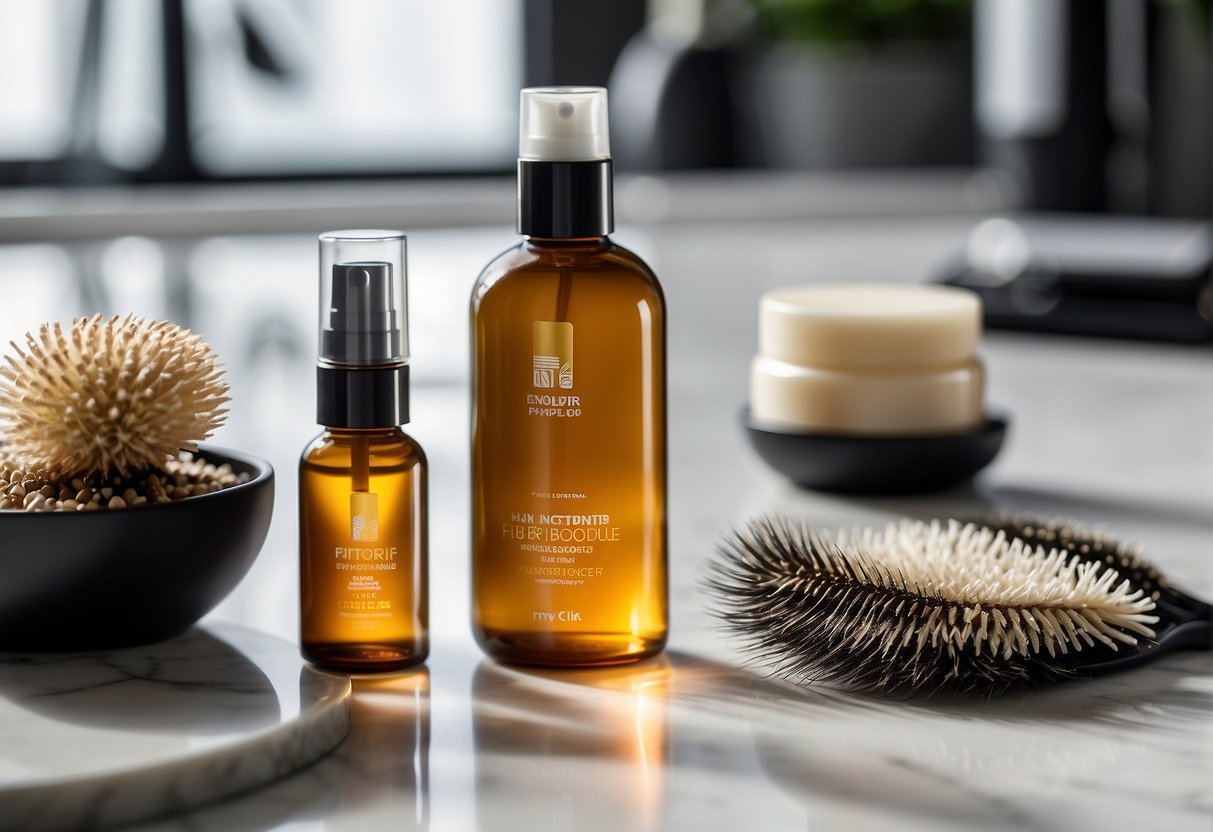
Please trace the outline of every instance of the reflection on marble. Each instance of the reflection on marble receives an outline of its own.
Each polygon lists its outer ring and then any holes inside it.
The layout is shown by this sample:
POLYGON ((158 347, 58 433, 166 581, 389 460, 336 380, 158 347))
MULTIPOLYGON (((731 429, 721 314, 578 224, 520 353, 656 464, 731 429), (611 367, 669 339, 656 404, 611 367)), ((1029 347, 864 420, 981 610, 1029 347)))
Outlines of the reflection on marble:
POLYGON ((1015 695, 995 702, 892 703, 821 689, 804 689, 689 654, 676 653, 646 666, 569 674, 520 671, 482 662, 474 676, 477 820, 479 830, 712 828, 905 829, 1125 828, 1152 823, 1167 830, 1206 829, 1213 807, 1208 777, 1213 734, 1213 657, 1206 654, 1175 656, 1135 673, 1015 695))
POLYGON ((613 828, 643 832, 659 828, 663 811, 665 771, 669 755, 667 703, 671 673, 670 658, 662 655, 632 667, 561 672, 519 671, 486 660, 478 666, 472 681, 478 829, 482 832, 515 829, 586 829, 603 820, 613 828))
POLYGON ((337 745, 349 729, 349 681, 303 667, 296 648, 282 640, 238 627, 212 626, 194 629, 168 642, 135 648, 79 654, 2 653, 0 663, 0 828, 30 831, 101 827, 179 810, 253 788, 308 764, 337 745))
POLYGON ((401 832, 430 829, 429 789, 430 720, 429 705, 430 674, 424 667, 403 673, 354 677, 350 729, 347 739, 330 754, 298 773, 241 798, 137 827, 140 832, 250 832, 269 829, 322 829, 332 832, 385 828, 401 832))
POLYGON ((745 712, 764 771, 786 796, 801 805, 809 828, 847 828, 863 819, 872 828, 1040 829, 1125 828, 1151 824, 1170 830, 1208 828, 1213 802, 1208 780, 1213 732, 1213 658, 1207 654, 1176 655, 1137 672, 1010 695, 991 702, 892 703, 821 689, 803 689, 779 682, 758 680, 724 668, 705 673, 694 700, 746 701, 745 712))
MULTIPOLYGON (((980 702, 895 703, 823 689, 800 688, 739 667, 736 655, 701 644, 693 653, 681 648, 634 666, 565 672, 515 669, 481 659, 471 650, 450 641, 439 644, 430 668, 392 676, 355 678, 351 735, 333 753, 286 779, 221 803, 138 827, 141 832, 250 832, 273 829, 307 832, 391 829, 501 832, 548 830, 822 830, 1117 829, 1207 830, 1213 813, 1213 655, 1179 653, 1138 671, 980 702)), ((236 667, 233 672, 255 693, 257 677, 236 667)), ((305 667, 297 680, 305 692, 313 674, 305 667)), ((256 720, 254 707, 241 718, 250 727, 256 720)))

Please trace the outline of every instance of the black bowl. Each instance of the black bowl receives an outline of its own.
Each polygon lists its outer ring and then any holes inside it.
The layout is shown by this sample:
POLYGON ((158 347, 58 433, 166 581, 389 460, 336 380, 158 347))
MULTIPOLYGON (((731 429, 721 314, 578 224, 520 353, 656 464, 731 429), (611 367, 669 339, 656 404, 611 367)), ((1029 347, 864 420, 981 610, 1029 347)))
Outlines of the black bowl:
POLYGON ((743 422, 753 447, 767 464, 801 486, 809 489, 858 494, 910 494, 941 490, 967 481, 994 459, 1003 445, 1007 429, 1007 419, 991 417, 979 429, 961 434, 914 437, 868 437, 800 432, 783 432, 754 424, 748 409, 743 412, 743 422))
POLYGON ((199 453, 216 466, 229 463, 237 473, 248 473, 249 482, 175 502, 92 512, 31 513, 17 510, 0 510, 0 649, 25 651, 95 649, 130 646, 158 641, 180 634, 217 605, 248 572, 264 541, 273 511, 274 473, 266 461, 231 451, 204 447, 199 453))

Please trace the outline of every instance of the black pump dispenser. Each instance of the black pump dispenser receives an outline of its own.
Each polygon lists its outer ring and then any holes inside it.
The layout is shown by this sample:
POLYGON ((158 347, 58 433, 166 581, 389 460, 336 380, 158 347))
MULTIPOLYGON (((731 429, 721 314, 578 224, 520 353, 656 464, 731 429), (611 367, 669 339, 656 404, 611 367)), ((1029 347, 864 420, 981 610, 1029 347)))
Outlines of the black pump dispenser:
POLYGON ((394 363, 401 354, 400 343, 401 331, 392 302, 392 264, 387 262, 340 263, 332 267, 332 281, 327 324, 322 326, 320 360, 340 364, 371 364, 394 363))
POLYGON ((405 236, 399 231, 334 231, 321 235, 320 346, 317 369, 317 422, 329 428, 394 428, 408 422, 408 352, 405 268, 405 236))

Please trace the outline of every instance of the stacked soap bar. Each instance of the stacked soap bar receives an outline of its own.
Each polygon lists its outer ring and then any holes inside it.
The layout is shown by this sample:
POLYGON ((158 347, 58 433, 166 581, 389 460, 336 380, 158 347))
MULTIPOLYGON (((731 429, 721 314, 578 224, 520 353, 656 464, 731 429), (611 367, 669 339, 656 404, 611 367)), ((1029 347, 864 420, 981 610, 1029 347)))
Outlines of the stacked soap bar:
POLYGON ((981 306, 977 295, 967 290, 942 286, 864 284, 787 287, 767 293, 760 302, 759 353, 752 362, 750 408, 753 422, 771 430, 862 436, 920 436, 967 432, 983 424, 984 372, 975 352, 981 333, 981 306))

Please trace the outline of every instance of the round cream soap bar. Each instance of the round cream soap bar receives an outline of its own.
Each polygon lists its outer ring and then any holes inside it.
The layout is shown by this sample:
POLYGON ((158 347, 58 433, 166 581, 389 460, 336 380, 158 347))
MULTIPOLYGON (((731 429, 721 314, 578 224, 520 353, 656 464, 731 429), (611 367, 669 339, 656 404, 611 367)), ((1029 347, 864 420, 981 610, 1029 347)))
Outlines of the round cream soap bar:
POLYGON ((808 367, 834 369, 877 370, 942 368, 962 364, 973 359, 981 332, 981 304, 976 294, 964 289, 930 285, 853 284, 788 287, 767 292, 760 301, 759 353, 766 357, 808 367))
POLYGON ((915 371, 897 370, 890 372, 871 371, 855 372, 806 367, 758 355, 751 366, 750 414, 753 422, 761 427, 784 432, 802 431, 871 436, 919 436, 962 432, 979 427, 983 421, 984 375, 981 363, 973 358, 951 368, 915 371))

